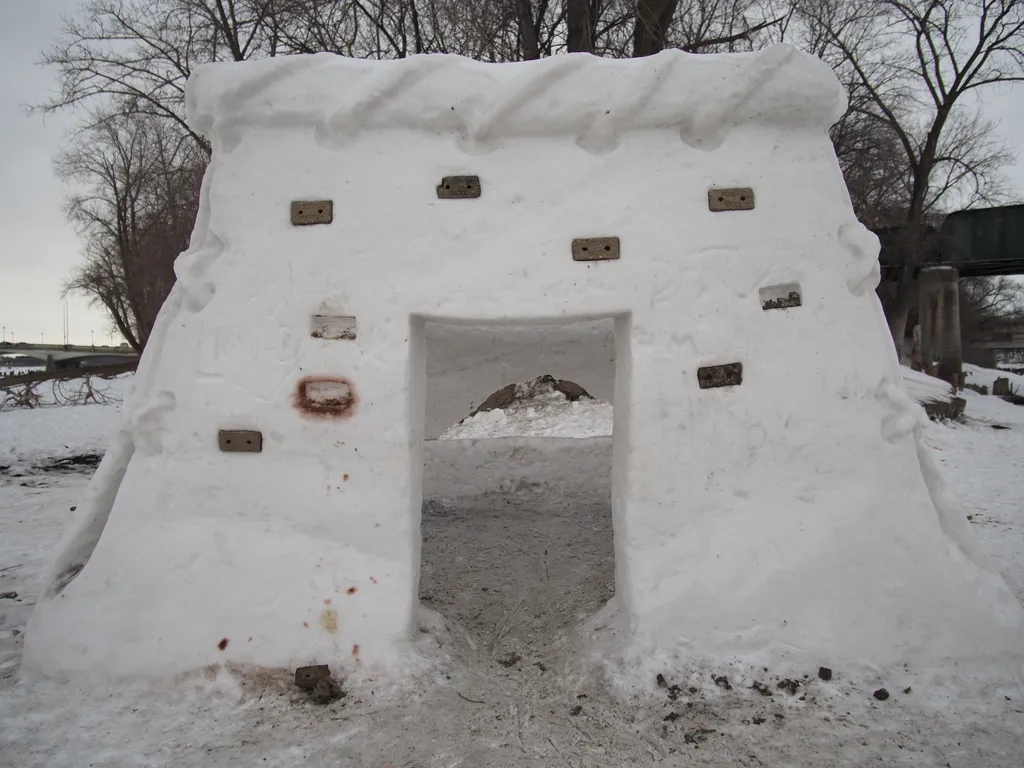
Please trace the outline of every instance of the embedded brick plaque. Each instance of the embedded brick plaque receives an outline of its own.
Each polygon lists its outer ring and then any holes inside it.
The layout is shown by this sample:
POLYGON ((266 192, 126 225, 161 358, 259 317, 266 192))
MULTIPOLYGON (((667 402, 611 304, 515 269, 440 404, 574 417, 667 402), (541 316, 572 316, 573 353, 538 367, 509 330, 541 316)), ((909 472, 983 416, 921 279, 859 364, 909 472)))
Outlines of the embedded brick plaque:
POLYGON ((601 238, 575 239, 572 243, 572 256, 575 261, 619 260, 619 237, 599 237, 601 238))
POLYGON ((437 186, 437 198, 442 199, 465 199, 480 198, 482 189, 481 184, 478 176, 451 176, 443 178, 441 184, 437 186))
POLYGON ((329 680, 331 676, 328 665, 311 665, 297 668, 295 672, 295 684, 298 688, 306 690, 312 690, 321 680, 329 680))
POLYGON ((698 381, 701 389, 705 389, 740 385, 742 381, 742 362, 715 366, 704 367, 698 368, 698 381))
POLYGON ((708 190, 709 209, 714 212, 749 210, 755 209, 753 188, 722 188, 708 190))
POLYGON ((355 340, 357 335, 356 318, 351 316, 321 315, 313 315, 311 321, 311 337, 316 338, 334 340, 355 340))
POLYGON ((262 435, 260 431, 238 430, 220 430, 218 434, 219 449, 223 452, 245 452, 260 453, 262 449, 262 435))
POLYGON ((333 220, 333 201, 329 200, 321 201, 292 201, 291 206, 291 223, 296 226, 319 224, 330 224, 333 220))
POLYGON ((801 297, 800 286, 794 282, 780 285, 770 286, 763 288, 759 292, 763 310, 787 309, 801 306, 801 297))

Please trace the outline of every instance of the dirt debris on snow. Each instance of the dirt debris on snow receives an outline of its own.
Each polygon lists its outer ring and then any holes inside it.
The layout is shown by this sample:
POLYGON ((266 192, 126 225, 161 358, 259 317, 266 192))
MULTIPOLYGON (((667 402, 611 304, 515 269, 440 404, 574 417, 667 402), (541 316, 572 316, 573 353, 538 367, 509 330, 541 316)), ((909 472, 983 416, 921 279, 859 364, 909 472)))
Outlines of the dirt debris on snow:
POLYGON ((777 683, 777 688, 783 690, 792 695, 796 695, 800 686, 798 681, 787 678, 777 683))

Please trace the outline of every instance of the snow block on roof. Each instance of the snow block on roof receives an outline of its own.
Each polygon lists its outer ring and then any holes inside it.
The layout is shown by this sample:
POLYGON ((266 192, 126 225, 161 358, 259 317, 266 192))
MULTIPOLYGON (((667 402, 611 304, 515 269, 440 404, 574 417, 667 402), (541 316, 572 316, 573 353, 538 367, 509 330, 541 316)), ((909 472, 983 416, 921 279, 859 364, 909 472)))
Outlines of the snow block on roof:
POLYGON ((214 145, 191 247, 176 263, 177 283, 160 314, 125 408, 124 432, 74 522, 26 634, 25 668, 69 676, 169 674, 220 662, 273 666, 381 664, 392 670, 412 653, 418 585, 428 320, 466 325, 553 324, 611 318, 615 339, 613 511, 617 609, 628 621, 627 642, 714 656, 782 646, 826 658, 876 662, 1006 654, 1020 648, 1024 614, 1000 578, 974 553, 964 519, 942 495, 937 474, 918 455, 921 409, 907 397, 876 295, 878 241, 855 220, 826 129, 843 107, 839 85, 822 63, 782 46, 755 54, 699 57, 670 52, 639 61, 606 61, 578 55, 514 65, 486 65, 446 56, 368 63, 321 55, 200 68, 189 87, 189 118, 214 145), (618 238, 618 260, 574 261, 574 240, 618 238), (757 203, 747 210, 710 211, 710 189, 752 189, 757 203), (438 200, 441 178, 478 175, 482 192, 476 199, 438 200), (221 452, 218 430, 257 430, 262 452, 221 452), (331 201, 330 223, 292 225, 295 201, 331 201), (765 312, 762 289, 798 287, 800 304, 765 312), (345 333, 317 333, 327 317, 345 333))

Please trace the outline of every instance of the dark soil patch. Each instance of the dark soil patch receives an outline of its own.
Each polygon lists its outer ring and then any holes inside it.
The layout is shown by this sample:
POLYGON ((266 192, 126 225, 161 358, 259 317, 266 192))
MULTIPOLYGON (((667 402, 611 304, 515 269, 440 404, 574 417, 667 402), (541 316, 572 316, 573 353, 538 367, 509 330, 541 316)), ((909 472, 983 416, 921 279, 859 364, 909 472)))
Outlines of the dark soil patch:
POLYGON ((87 453, 58 458, 52 458, 36 464, 0 465, 0 476, 13 477, 26 477, 51 472, 63 473, 90 472, 94 471, 103 458, 103 454, 87 453))
POLYGON ((87 470, 94 470, 99 464, 103 458, 102 454, 80 454, 55 460, 45 464, 37 465, 36 469, 43 471, 71 472, 87 470))
POLYGON ((777 687, 782 690, 786 691, 792 695, 796 694, 800 684, 798 681, 787 678, 779 682, 777 687))

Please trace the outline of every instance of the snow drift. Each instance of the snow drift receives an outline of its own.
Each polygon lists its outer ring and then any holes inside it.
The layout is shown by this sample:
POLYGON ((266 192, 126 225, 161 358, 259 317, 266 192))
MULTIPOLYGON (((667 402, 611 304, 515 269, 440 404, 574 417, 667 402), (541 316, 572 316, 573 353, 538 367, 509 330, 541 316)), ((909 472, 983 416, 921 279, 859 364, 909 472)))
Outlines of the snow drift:
POLYGON ((616 568, 614 611, 622 618, 624 644, 707 655, 778 646, 876 662, 1003 654, 1020 648, 1022 611, 999 576, 971 556, 959 529, 932 503, 938 480, 918 460, 920 409, 907 398, 875 293, 878 243, 855 219, 826 130, 844 109, 841 87, 824 63, 782 46, 751 54, 692 56, 671 50, 644 60, 614 61, 576 55, 511 65, 489 65, 443 55, 374 63, 324 55, 201 67, 188 86, 188 119, 214 146, 191 248, 176 263, 177 284, 160 314, 125 410, 125 434, 78 513, 52 583, 28 626, 24 668, 70 676, 163 675, 225 661, 273 666, 382 664, 394 671, 410 657, 418 583, 429 323, 472 326, 606 321, 614 327, 615 361, 612 493, 616 568), (478 199, 442 200, 434 192, 443 177, 477 174, 483 191, 478 199), (332 201, 330 224, 293 227, 288 212, 295 201, 332 201), (620 259, 576 261, 574 239, 618 237, 620 259), (262 453, 226 453, 217 449, 221 429, 259 430, 262 453), (741 210, 710 211, 717 191, 752 189, 741 210), (106 521, 85 566, 63 589, 57 578, 80 562, 106 521))

